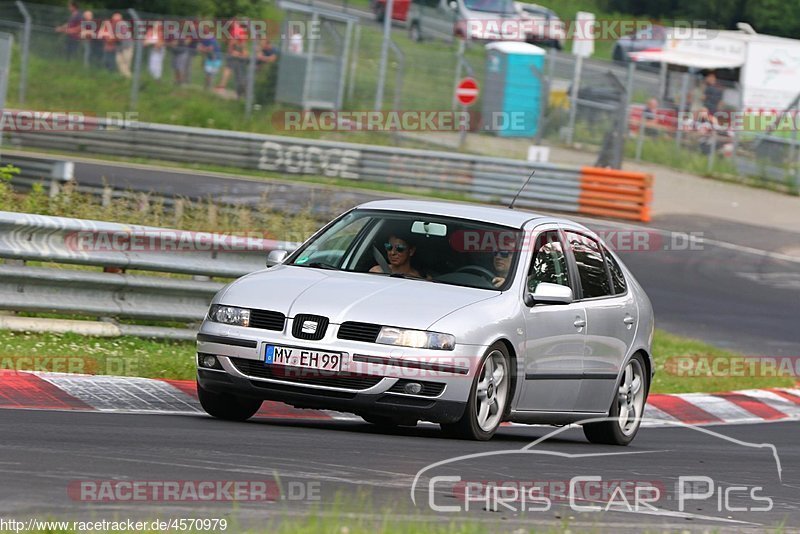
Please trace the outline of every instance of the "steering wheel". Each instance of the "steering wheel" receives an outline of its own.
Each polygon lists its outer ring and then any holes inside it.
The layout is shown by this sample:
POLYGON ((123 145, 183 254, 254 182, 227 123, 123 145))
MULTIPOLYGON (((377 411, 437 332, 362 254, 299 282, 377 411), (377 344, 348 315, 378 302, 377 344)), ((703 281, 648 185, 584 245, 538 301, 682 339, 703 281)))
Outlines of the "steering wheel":
POLYGON ((481 266, 475 265, 468 265, 459 268, 454 272, 459 273, 468 273, 477 275, 485 278, 491 283, 492 281, 497 275, 493 273, 489 270, 481 266))

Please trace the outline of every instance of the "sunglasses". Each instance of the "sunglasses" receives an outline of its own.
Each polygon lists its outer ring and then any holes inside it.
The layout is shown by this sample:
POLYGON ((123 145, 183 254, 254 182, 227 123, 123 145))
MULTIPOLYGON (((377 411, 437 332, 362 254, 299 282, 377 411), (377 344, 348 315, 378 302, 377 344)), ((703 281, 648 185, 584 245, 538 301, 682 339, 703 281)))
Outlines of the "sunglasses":
POLYGON ((495 251, 494 254, 494 256, 498 256, 502 258, 507 258, 511 256, 511 252, 509 251, 495 251))
POLYGON ((393 248, 396 252, 400 253, 404 252, 408 249, 407 245, 398 244, 393 246, 391 243, 387 242, 385 244, 384 242, 384 247, 387 252, 392 250, 393 248))

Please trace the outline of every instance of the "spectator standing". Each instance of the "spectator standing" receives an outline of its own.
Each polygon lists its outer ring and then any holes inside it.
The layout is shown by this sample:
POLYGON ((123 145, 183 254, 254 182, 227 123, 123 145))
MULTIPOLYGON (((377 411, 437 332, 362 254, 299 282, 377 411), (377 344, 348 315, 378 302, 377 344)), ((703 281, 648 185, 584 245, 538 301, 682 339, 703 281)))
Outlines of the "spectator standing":
POLYGON ((265 37, 260 41, 258 50, 257 61, 260 73, 256 90, 256 94, 263 97, 263 104, 270 104, 274 102, 275 98, 277 77, 275 69, 272 65, 278 60, 278 51, 272 45, 269 38, 265 37))
POLYGON ((173 42, 173 54, 172 65, 176 85, 183 85, 189 82, 189 73, 191 66, 191 62, 196 44, 191 35, 186 35, 173 42))
POLYGON ((79 10, 79 5, 75 0, 71 0, 68 4, 70 15, 66 23, 56 27, 55 32, 66 34, 66 45, 65 50, 67 59, 72 60, 78 51, 81 34, 81 28, 82 14, 79 10))
POLYGON ((718 111, 719 105, 723 95, 723 89, 718 84, 716 76, 714 72, 710 72, 705 78, 704 100, 703 102, 705 107, 709 113, 714 114, 718 111))
POLYGON ((198 46, 198 52, 204 55, 203 60, 203 68, 205 76, 205 81, 204 88, 209 91, 213 86, 216 77, 222 66, 222 51, 219 43, 215 36, 211 36, 202 40, 198 46))
POLYGON ((82 16, 82 22, 85 26, 81 28, 80 38, 88 48, 88 56, 89 64, 94 65, 103 65, 103 41, 99 38, 98 29, 94 25, 94 13, 90 10, 85 10, 82 16))
POLYGON ((294 28, 289 40, 288 51, 293 54, 302 54, 304 46, 303 37, 298 28, 294 28))
POLYGON ((112 20, 105 20, 100 23, 97 35, 98 40, 102 43, 102 63, 105 68, 110 71, 116 71, 116 54, 118 43, 115 36, 112 20))
POLYGON ((144 46, 150 48, 148 59, 148 70, 151 76, 156 80, 160 80, 163 73, 163 65, 165 53, 165 45, 163 37, 163 31, 162 24, 160 21, 154 23, 145 37, 144 46))
POLYGON ((119 73, 126 78, 132 78, 131 66, 133 54, 132 29, 130 23, 124 20, 121 14, 117 12, 113 14, 111 18, 114 37, 116 41, 115 54, 115 62, 119 73))

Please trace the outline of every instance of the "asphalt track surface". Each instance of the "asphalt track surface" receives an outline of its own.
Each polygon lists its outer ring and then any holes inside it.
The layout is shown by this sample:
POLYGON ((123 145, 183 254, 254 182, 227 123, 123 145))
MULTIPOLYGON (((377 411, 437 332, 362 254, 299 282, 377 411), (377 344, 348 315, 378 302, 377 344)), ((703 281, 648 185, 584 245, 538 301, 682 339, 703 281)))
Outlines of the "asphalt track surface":
POLYGON ((349 421, 317 422, 298 421, 231 423, 200 416, 142 415, 12 410, 0 410, 2 434, 0 468, 0 516, 17 518, 46 516, 77 519, 162 519, 184 517, 236 517, 240 526, 263 524, 266 519, 306 514, 310 509, 324 509, 340 495, 355 500, 356 495, 368 496, 373 506, 352 505, 359 514, 380 514, 388 508, 400 517, 424 516, 436 520, 472 519, 489 523, 491 530, 548 524, 559 527, 635 530, 642 527, 677 529, 712 528, 737 530, 782 525, 790 529, 800 527, 800 427, 796 422, 753 425, 708 427, 714 434, 683 427, 642 429, 631 447, 596 446, 586 442, 580 430, 570 429, 520 454, 520 449, 554 430, 549 427, 503 427, 492 441, 484 443, 444 439, 434 425, 384 432, 369 424, 349 421), (148 481, 224 480, 243 481, 279 481, 282 498, 276 492, 274 502, 232 503, 164 502, 86 502, 67 491, 71 484, 87 480, 148 481), (505 506, 475 489, 469 510, 453 482, 433 482, 433 503, 437 506, 457 506, 459 511, 435 512, 429 507, 430 483, 434 476, 460 477, 463 482, 546 483, 549 505, 541 498, 508 500, 505 506), (598 476, 605 482, 624 482, 658 490, 649 503, 659 511, 646 508, 642 499, 637 513, 632 492, 624 499, 611 493, 590 493, 590 486, 576 481, 572 506, 555 487, 560 482, 568 485, 572 477, 598 476), (411 489, 417 474, 433 463, 464 455, 506 451, 493 456, 463 459, 422 472, 412 502, 411 489), (683 486, 684 504, 682 513, 676 484, 681 476, 707 477, 713 486, 683 486), (581 506, 606 506, 612 499, 620 509, 602 512, 575 509, 581 506), (289 487, 310 489, 313 499, 300 498, 302 490, 289 497, 289 487), (747 446, 750 442, 774 444, 775 449, 747 446), (689 490, 708 495, 689 500, 689 490))
MULTIPOLYGON (((690 428, 645 428, 629 448, 589 445, 579 429, 569 429, 521 454, 520 449, 555 429, 551 427, 504 427, 489 444, 442 439, 435 425, 384 432, 369 424, 349 421, 260 421, 238 424, 191 416, 0 410, 0 517, 47 515, 77 519, 114 518, 236 517, 241 525, 263 525, 265 519, 301 515, 342 495, 346 501, 365 493, 374 505, 352 504, 358 514, 379 514, 388 506, 399 517, 422 515, 442 522, 465 517, 504 530, 546 524, 604 530, 639 531, 643 525, 657 529, 756 529, 777 525, 800 529, 800 427, 796 422, 707 427, 738 442, 690 428), (319 499, 279 498, 275 503, 205 503, 179 502, 100 503, 77 501, 66 492, 71 482, 86 480, 279 480, 282 492, 301 487, 319 489, 319 499), (629 492, 624 503, 616 496, 617 511, 576 511, 575 506, 608 504, 609 493, 572 505, 556 491, 545 511, 543 501, 500 503, 473 502, 469 510, 448 482, 434 485, 433 500, 437 505, 455 505, 459 512, 433 512, 428 503, 432 476, 459 476, 462 481, 537 482, 556 489, 576 476, 599 476, 604 480, 656 486, 663 497, 654 503, 658 511, 636 506, 629 492), (685 501, 681 511, 676 484, 680 476, 704 476, 713 484, 711 496, 685 501), (504 454, 464 459, 423 472, 413 503, 410 489, 418 472, 433 463, 464 455, 495 451, 504 454), (773 443, 782 472, 771 449, 751 444, 773 443), (764 496, 773 500, 769 510, 753 511, 765 507, 764 496)), ((755 225, 735 224, 703 216, 655 220, 646 250, 619 251, 653 300, 659 327, 752 354, 797 356, 800 349, 800 263, 783 252, 798 241, 795 232, 769 232, 755 225), (707 240, 693 250, 671 232, 702 232, 707 240)), ((269 182, 132 166, 77 162, 76 175, 82 183, 101 184, 104 176, 113 186, 198 198, 209 197, 256 204, 266 195, 277 209, 310 206, 318 212, 340 210, 385 194, 339 189, 334 198, 324 187, 289 181, 269 182)), ((612 222, 583 221, 600 231, 614 231, 622 225, 612 222)))
MULTIPOLYGON (((709 217, 683 215, 679 217, 660 217, 646 228, 649 244, 645 249, 627 250, 623 238, 617 250, 645 288, 653 303, 658 327, 751 355, 779 356, 800 356, 800 328, 796 327, 800 311, 800 255, 789 257, 782 255, 789 247, 797 248, 800 241, 800 226, 782 232, 763 228, 749 222, 733 223, 709 217), (690 247, 683 233, 701 236, 705 241, 690 247), (775 253, 775 257, 765 255, 759 251, 775 253), (658 227, 669 233, 660 233, 658 227)), ((274 209, 289 212, 308 209, 323 217, 331 217, 359 203, 398 195, 347 188, 329 188, 288 179, 280 181, 227 177, 219 173, 210 174, 187 170, 173 170, 137 165, 87 162, 77 159, 74 173, 80 184, 101 185, 105 179, 114 187, 194 198, 212 198, 223 201, 254 205, 266 200, 274 209)), ((624 223, 581 220, 594 229, 608 232, 621 228, 634 228, 624 223)))

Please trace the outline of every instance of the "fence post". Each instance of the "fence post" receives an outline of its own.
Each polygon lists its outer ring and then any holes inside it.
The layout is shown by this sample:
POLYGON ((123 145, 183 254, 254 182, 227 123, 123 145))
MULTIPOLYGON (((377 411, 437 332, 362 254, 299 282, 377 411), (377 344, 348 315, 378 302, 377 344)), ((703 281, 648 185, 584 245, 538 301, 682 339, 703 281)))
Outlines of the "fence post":
POLYGON ((254 101, 255 75, 256 71, 256 58, 258 50, 258 40, 251 23, 250 27, 251 47, 248 64, 247 77, 247 83, 245 97, 245 118, 249 119, 252 113, 254 101))
POLYGON ((711 140, 707 163, 707 172, 710 176, 713 170, 715 161, 717 146, 717 133, 716 128, 712 123, 711 134, 711 140))
POLYGON ((132 33, 134 41, 134 67, 131 85, 130 106, 130 110, 136 110, 138 103, 139 84, 141 74, 142 52, 142 39, 136 37, 140 33, 136 27, 141 25, 141 20, 137 13, 132 7, 127 10, 132 19, 132 33))
MULTIPOLYGON (((11 34, 0 32, 0 121, 2 121, 6 103, 8 80, 10 76, 11 68, 11 54, 13 47, 13 35, 11 34)), ((2 146, 4 132, 0 128, 0 148, 2 146)))
MULTIPOLYGON (((304 111, 307 104, 310 84, 313 71, 313 64, 315 49, 316 39, 309 38, 307 62, 305 68, 305 73, 302 92, 302 100, 304 111)), ((312 27, 316 27, 318 24, 319 16, 317 12, 313 12, 312 15, 312 27)))
POLYGON ((683 128, 681 122, 686 106, 689 87, 690 76, 689 72, 685 72, 683 75, 680 98, 679 102, 678 115, 676 137, 676 145, 679 150, 681 147, 683 128))
POLYGON ((352 102, 356 83, 356 75, 360 49, 361 27, 360 21, 355 27, 355 33, 353 49, 350 65, 350 71, 348 85, 347 98, 348 102, 352 102))
POLYGON ((350 51, 350 46, 353 23, 350 19, 346 23, 346 30, 343 50, 341 51, 340 72, 341 74, 337 91, 337 109, 340 110, 343 108, 345 93, 345 89, 347 73, 347 64, 350 51))
POLYGON ((571 103, 567 129, 567 137, 566 141, 567 145, 572 145, 574 136, 574 132, 577 112, 577 108, 578 92, 580 84, 583 60, 583 56, 579 55, 574 59, 576 60, 572 84, 570 98, 571 103))
POLYGON ((386 0, 386 9, 384 17, 383 32, 383 38, 381 50, 381 54, 375 100, 375 110, 379 112, 382 108, 386 73, 388 58, 389 43, 391 39, 391 31, 393 16, 394 0, 386 0))
POLYGON ((24 104, 26 96, 28 63, 29 55, 29 50, 30 36, 32 20, 28 11, 24 4, 21 0, 17 0, 16 5, 24 19, 24 24, 21 45, 20 68, 19 93, 18 98, 19 104, 24 104))
POLYGON ((666 95, 666 91, 667 73, 668 64, 664 62, 660 63, 659 76, 659 92, 658 97, 659 103, 662 103, 666 95))

